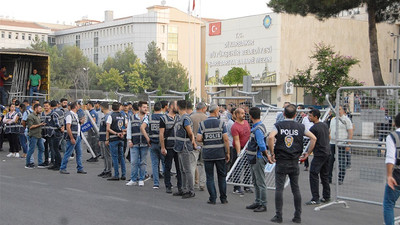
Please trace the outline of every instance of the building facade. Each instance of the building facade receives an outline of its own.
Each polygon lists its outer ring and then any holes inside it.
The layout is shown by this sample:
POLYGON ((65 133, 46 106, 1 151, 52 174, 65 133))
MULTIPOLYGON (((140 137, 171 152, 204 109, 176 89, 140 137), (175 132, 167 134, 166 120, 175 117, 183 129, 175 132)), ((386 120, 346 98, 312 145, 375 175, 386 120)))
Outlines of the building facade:
MULTIPOLYGON (((366 20, 346 18, 334 18, 323 21, 318 20, 312 16, 304 17, 286 14, 270 13, 207 23, 205 31, 206 35, 205 66, 203 77, 207 90, 211 92, 226 90, 226 92, 221 94, 227 96, 234 95, 233 91, 237 89, 236 85, 229 86, 223 82, 223 78, 232 67, 241 67, 249 71, 252 78, 252 90, 261 92, 256 98, 256 102, 260 103, 262 98, 269 103, 281 106, 286 101, 298 103, 312 104, 311 99, 305 96, 303 88, 294 88, 292 92, 287 90, 286 85, 291 76, 295 75, 297 69, 305 69, 311 62, 310 56, 315 49, 315 45, 322 42, 328 45, 334 46, 335 51, 343 55, 348 55, 359 59, 360 63, 351 69, 350 76, 367 85, 374 85, 372 76, 369 49, 368 24, 366 20)), ((393 58, 394 42, 389 33, 399 33, 399 26, 382 23, 377 25, 379 54, 383 78, 386 84, 392 84, 393 76, 390 65, 393 58)), ((238 89, 242 89, 240 84, 238 89)))

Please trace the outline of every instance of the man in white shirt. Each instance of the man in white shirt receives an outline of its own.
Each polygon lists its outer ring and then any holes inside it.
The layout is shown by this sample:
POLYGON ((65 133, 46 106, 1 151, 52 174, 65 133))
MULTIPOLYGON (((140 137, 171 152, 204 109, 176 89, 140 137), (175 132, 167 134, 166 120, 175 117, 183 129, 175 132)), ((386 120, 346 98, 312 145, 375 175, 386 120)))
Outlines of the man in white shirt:
MULTIPOLYGON (((338 139, 353 139, 353 125, 351 121, 347 116, 343 107, 344 106, 339 106, 339 117, 335 117, 331 120, 330 127, 330 135, 331 141, 330 139, 331 153, 330 165, 329 176, 329 182, 332 183, 332 174, 335 158, 335 147, 336 149, 335 140, 338 139), (336 132, 337 120, 339 125, 336 132), (337 132, 338 138, 335 137, 337 132)), ((342 185, 345 176, 346 170, 346 151, 350 151, 350 147, 338 147, 339 151, 339 185, 342 185)), ((345 144, 341 142, 337 144, 345 144)), ((348 142, 347 144, 352 144, 348 142)))
POLYGON ((74 149, 76 154, 77 172, 79 174, 86 174, 87 172, 83 170, 81 159, 82 154, 81 145, 81 125, 80 125, 77 113, 78 108, 76 102, 70 103, 70 109, 71 107, 70 113, 66 116, 65 121, 67 133, 66 137, 67 147, 61 164, 60 171, 61 174, 68 174, 70 173, 66 170, 68 161, 74 149))
POLYGON ((387 172, 387 184, 385 188, 385 191, 383 203, 383 207, 384 221, 386 225, 394 225, 394 209, 396 202, 400 195, 400 187, 397 185, 400 184, 400 161, 398 158, 396 149, 400 142, 400 112, 395 118, 396 131, 389 134, 386 139, 386 160, 385 160, 387 172))

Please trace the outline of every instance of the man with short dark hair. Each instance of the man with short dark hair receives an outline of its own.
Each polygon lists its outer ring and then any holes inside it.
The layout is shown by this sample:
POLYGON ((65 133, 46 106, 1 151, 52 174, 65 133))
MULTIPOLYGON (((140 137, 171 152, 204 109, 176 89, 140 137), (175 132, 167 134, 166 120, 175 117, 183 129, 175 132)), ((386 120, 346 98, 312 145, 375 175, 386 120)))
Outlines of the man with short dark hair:
POLYGON ((146 129, 149 123, 149 120, 147 115, 148 105, 147 101, 139 101, 138 108, 139 106, 139 113, 132 115, 130 119, 129 118, 127 133, 128 145, 130 149, 131 165, 131 180, 125 185, 129 186, 134 185, 144 186, 144 182, 146 174, 147 156, 148 151, 150 144, 150 139, 148 136, 146 129))
POLYGON ((203 121, 201 121, 198 129, 197 138, 196 138, 198 142, 203 142, 203 158, 207 181, 207 189, 209 193, 209 200, 206 202, 209 204, 216 204, 217 195, 214 182, 214 165, 216 168, 217 176, 220 195, 220 200, 222 204, 227 204, 226 185, 226 162, 228 162, 230 153, 227 133, 225 123, 218 118, 219 114, 219 108, 217 104, 211 104, 209 108, 210 113, 210 117, 203 121))
POLYGON ((250 117, 253 123, 250 139, 247 149, 247 158, 251 168, 252 181, 254 186, 255 198, 254 203, 246 207, 247 209, 251 209, 255 212, 263 212, 267 211, 267 197, 265 176, 264 169, 267 162, 263 156, 267 156, 269 161, 271 160, 266 148, 265 138, 267 131, 265 126, 260 119, 261 115, 260 109, 256 107, 252 107, 249 111, 250 117))
POLYGON ((112 181, 117 181, 120 179, 119 174, 119 163, 121 166, 121 180, 126 180, 126 172, 125 161, 123 151, 123 141, 125 130, 125 118, 120 111, 120 105, 118 102, 114 102, 112 105, 113 112, 111 114, 107 119, 106 124, 106 136, 105 145, 109 145, 111 154, 112 162, 114 169, 114 176, 107 179, 107 180, 112 181))
POLYGON ((150 156, 152 165, 153 179, 153 189, 159 189, 159 174, 160 168, 159 170, 160 161, 163 165, 164 159, 164 155, 161 154, 161 150, 159 142, 159 138, 160 122, 161 118, 163 115, 161 112, 161 103, 157 101, 154 105, 154 111, 149 117, 149 122, 148 127, 146 123, 142 125, 149 129, 149 133, 148 137, 150 138, 150 156))
POLYGON ((315 124, 308 130, 316 136, 317 140, 314 149, 310 149, 305 153, 304 153, 302 158, 305 159, 314 151, 314 156, 310 168, 310 172, 309 176, 312 199, 305 204, 308 205, 317 205, 321 203, 321 202, 326 203, 330 201, 329 171, 330 148, 329 141, 329 129, 326 123, 320 122, 321 112, 317 109, 314 108, 310 110, 308 117, 310 122, 315 124), (321 177, 321 181, 323 188, 323 197, 320 201, 319 196, 319 176, 321 177))
MULTIPOLYGON (((94 103, 91 101, 89 101, 86 106, 87 106, 87 110, 89 111, 89 115, 90 115, 94 122, 95 123, 91 125, 93 126, 92 128, 88 130, 87 140, 95 155, 95 157, 91 157, 91 158, 86 161, 88 162, 97 162, 98 160, 98 158, 101 154, 99 146, 98 134, 96 132, 94 128, 94 126, 97 126, 97 122, 99 121, 97 112, 96 111, 94 107, 94 103)), ((91 122, 91 121, 89 117, 87 117, 87 122, 91 122)))
POLYGON ((394 208, 398 199, 400 195, 400 190, 399 186, 400 182, 400 161, 398 157, 400 144, 400 113, 395 116, 395 122, 396 130, 392 132, 387 136, 386 141, 386 157, 385 161, 387 174, 387 182, 384 193, 383 206, 383 211, 384 221, 386 225, 394 225, 394 208))
POLYGON ((62 160, 60 168, 60 174, 68 174, 70 173, 66 170, 67 168, 68 161, 73 151, 75 150, 77 167, 77 174, 86 174, 87 172, 83 170, 81 158, 82 154, 81 145, 81 125, 78 118, 77 112, 78 108, 78 103, 74 102, 70 104, 70 109, 71 109, 65 119, 65 124, 67 132, 66 139, 66 151, 62 160))
POLYGON ((29 96, 31 96, 30 100, 32 101, 32 96, 37 96, 37 92, 38 94, 40 92, 41 80, 41 76, 36 72, 38 72, 37 69, 33 69, 33 74, 30 75, 29 78, 27 86, 27 88, 29 91, 29 96))
POLYGON ((51 121, 51 126, 53 130, 53 135, 51 139, 50 140, 50 148, 52 159, 53 166, 48 168, 50 170, 59 170, 61 165, 61 157, 59 149, 60 147, 62 137, 64 133, 64 124, 65 122, 64 113, 61 109, 57 108, 57 101, 53 100, 49 103, 52 109, 52 111, 50 115, 51 121))
POLYGON ((178 155, 173 149, 175 142, 174 131, 174 127, 177 121, 177 110, 176 101, 170 101, 168 108, 168 113, 161 117, 160 122, 160 129, 159 138, 160 142, 161 152, 165 157, 164 183, 166 188, 166 193, 170 194, 172 193, 171 174, 172 162, 174 159, 177 176, 176 175, 177 181, 177 187, 178 191, 173 195, 182 195, 182 182, 180 169, 178 155))
POLYGON ((191 152, 197 147, 194 140, 194 136, 192 130, 193 124, 186 110, 187 104, 186 100, 181 100, 177 101, 179 116, 178 120, 174 127, 175 139, 174 152, 175 150, 178 154, 182 177, 182 187, 183 185, 182 199, 191 198, 195 196, 194 189, 194 178, 191 172, 191 162, 195 161, 195 157, 191 152))
POLYGON ((161 106, 161 110, 162 114, 163 114, 167 113, 168 109, 168 101, 164 100, 162 100, 161 102, 160 100, 161 106))
POLYGON ((42 110, 42 108, 39 104, 35 104, 33 107, 33 113, 29 114, 28 118, 27 119, 27 127, 29 130, 29 148, 26 159, 26 164, 25 168, 32 169, 34 168, 34 164, 35 163, 31 162, 31 157, 37 145, 38 148, 38 168, 44 168, 43 162, 43 158, 44 146, 42 138, 42 127, 46 125, 45 123, 41 122, 40 118, 40 114, 42 110))
POLYGON ((54 134, 54 131, 51 126, 51 109, 50 102, 46 101, 42 104, 44 109, 42 113, 40 118, 42 123, 46 124, 46 125, 42 127, 42 137, 45 141, 44 142, 44 159, 43 166, 47 167, 48 166, 50 143, 52 138, 54 134))
POLYGON ((104 102, 100 104, 101 112, 104 116, 100 119, 99 134, 99 144, 101 152, 102 157, 103 155, 104 165, 104 169, 98 176, 103 178, 107 178, 111 177, 111 164, 112 160, 111 159, 111 155, 109 147, 110 146, 105 144, 107 139, 106 135, 107 131, 107 123, 108 117, 112 115, 111 114, 109 110, 109 106, 107 102, 104 102))
POLYGON ((273 222, 282 223, 283 191, 287 174, 290 179, 290 183, 294 199, 295 210, 294 217, 292 220, 295 223, 301 223, 301 195, 298 183, 299 173, 299 166, 298 162, 303 150, 303 136, 306 136, 310 138, 310 144, 309 149, 313 150, 316 142, 316 137, 311 132, 306 130, 304 125, 294 121, 296 114, 296 105, 290 104, 285 107, 283 114, 286 120, 275 123, 273 130, 269 133, 268 140, 268 146, 270 150, 272 158, 272 162, 276 162, 275 171, 275 182, 276 186, 275 195, 275 199, 276 215, 270 220, 273 222))
POLYGON ((7 103, 7 93, 4 87, 4 82, 13 77, 11 76, 13 75, 9 76, 5 76, 6 70, 6 66, 2 66, 0 69, 0 91, 1 99, 0 97, 1 103, 1 105, 6 105, 7 103))

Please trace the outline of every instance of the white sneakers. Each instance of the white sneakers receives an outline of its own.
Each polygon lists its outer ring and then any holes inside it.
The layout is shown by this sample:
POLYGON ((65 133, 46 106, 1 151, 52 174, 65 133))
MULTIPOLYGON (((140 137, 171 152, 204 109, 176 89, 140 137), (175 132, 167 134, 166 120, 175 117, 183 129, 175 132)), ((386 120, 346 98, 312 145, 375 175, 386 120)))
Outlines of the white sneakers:
POLYGON ((127 183, 125 184, 128 186, 136 186, 137 184, 138 183, 131 180, 127 183))
POLYGON ((144 186, 144 181, 139 181, 139 186, 144 186))
POLYGON ((11 157, 14 157, 19 158, 20 156, 21 155, 17 152, 18 153, 10 153, 7 155, 5 156, 9 158, 11 157))

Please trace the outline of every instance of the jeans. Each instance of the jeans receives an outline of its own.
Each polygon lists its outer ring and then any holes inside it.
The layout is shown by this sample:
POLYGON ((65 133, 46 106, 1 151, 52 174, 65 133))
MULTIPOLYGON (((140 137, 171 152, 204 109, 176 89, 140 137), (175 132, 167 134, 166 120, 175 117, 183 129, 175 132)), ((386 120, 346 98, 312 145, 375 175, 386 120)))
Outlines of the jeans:
POLYGON ((23 151, 23 153, 27 154, 28 150, 27 139, 25 135, 26 134, 19 134, 19 140, 21 147, 23 151))
POLYGON ((131 181, 135 181, 140 180, 138 181, 144 181, 146 173, 146 164, 147 166, 146 159, 149 147, 143 147, 135 146, 130 149, 131 163, 131 181), (138 173, 139 175, 139 180, 138 178, 138 173))
MULTIPOLYGON (((29 92, 29 96, 37 96, 36 92, 37 93, 39 92, 38 87, 39 86, 30 86, 29 92)), ((32 102, 32 98, 29 99, 30 105, 32 102)))
POLYGON ((38 149, 38 165, 42 164, 43 163, 43 159, 44 145, 42 138, 30 137, 29 140, 29 148, 26 159, 26 165, 28 165, 32 162, 31 161, 30 159, 33 154, 36 147, 37 145, 38 149))
POLYGON ((104 158, 104 168, 103 172, 107 173, 111 172, 111 168, 112 162, 111 154, 109 146, 106 145, 104 141, 100 141, 99 144, 101 152, 101 154, 104 158))
POLYGON ((0 87, 1 103, 1 105, 7 105, 7 93, 4 87, 0 87))
POLYGON ((190 152, 184 147, 182 151, 178 153, 179 162, 181 171, 182 181, 182 188, 183 192, 187 193, 188 192, 194 192, 194 177, 192 173, 191 172, 191 162, 194 161, 194 155, 190 152))
POLYGON ((171 179, 171 174, 172 162, 174 159, 175 165, 177 176, 177 186, 178 190, 181 190, 182 188, 182 181, 178 155, 174 150, 170 149, 168 151, 167 149, 167 154, 165 157, 165 164, 164 177, 164 181, 166 188, 172 188, 171 179))
POLYGON ((126 176, 126 169, 124 156, 123 151, 123 140, 116 140, 118 141, 113 141, 109 143, 110 153, 111 153, 112 161, 114 169, 114 175, 115 177, 119 177, 119 162, 120 160, 121 168, 121 176, 126 176))
POLYGON ((162 163, 165 159, 164 155, 161 154, 161 149, 159 144, 153 143, 152 144, 150 148, 150 155, 152 166, 153 178, 154 186, 159 186, 159 170, 160 160, 162 163))
POLYGON ((50 148, 53 166, 58 167, 62 166, 61 165, 61 157, 60 153, 59 148, 61 141, 61 137, 53 136, 52 137, 50 140, 50 148))
POLYGON ((77 136, 75 145, 72 144, 70 140, 66 140, 66 151, 62 160, 60 170, 66 170, 69 158, 73 152, 74 148, 75 150, 75 154, 77 166, 77 170, 80 171, 84 170, 83 169, 81 158, 82 157, 81 142, 81 137, 79 136, 77 136))
POLYGON ((217 195, 214 180, 214 165, 215 165, 217 173, 218 180, 218 184, 220 195, 220 200, 222 201, 227 199, 226 190, 226 166, 224 158, 223 160, 204 161, 204 165, 206 176, 206 181, 207 189, 210 195, 209 199, 211 202, 215 202, 217 197, 217 195))
POLYGON ((296 159, 294 160, 277 160, 276 164, 275 173, 276 190, 275 191, 275 198, 276 216, 282 218, 283 196, 284 185, 286 180, 286 176, 289 176, 291 188, 294 198, 295 213, 294 216, 296 218, 301 218, 301 213, 302 209, 301 204, 301 195, 298 183, 299 173, 300 173, 299 169, 298 160, 296 159))
MULTIPOLYGON (((346 170, 346 152, 344 147, 339 147, 339 172, 338 176, 339 178, 339 182, 343 182, 345 176, 346 170)), ((333 173, 334 164, 335 160, 335 155, 336 149, 334 144, 331 144, 331 154, 329 162, 329 182, 332 183, 333 173)))
POLYGON ((319 177, 320 175, 322 185, 323 187, 323 198, 326 199, 330 199, 330 193, 329 176, 329 162, 330 158, 327 154, 327 156, 314 156, 314 157, 311 163, 310 171, 309 175, 311 194, 312 192, 312 200, 314 201, 318 201, 320 196, 319 193, 319 177))
POLYGON ((255 203, 259 204, 260 205, 266 206, 267 202, 267 193, 265 175, 264 170, 266 163, 263 158, 257 158, 255 164, 250 164, 251 168, 252 179, 255 190, 255 203))
POLYGON ((384 221, 386 225, 394 225, 394 210, 395 204, 398 199, 400 195, 400 188, 399 186, 395 186, 395 190, 392 189, 386 184, 383 202, 383 209, 384 221))

